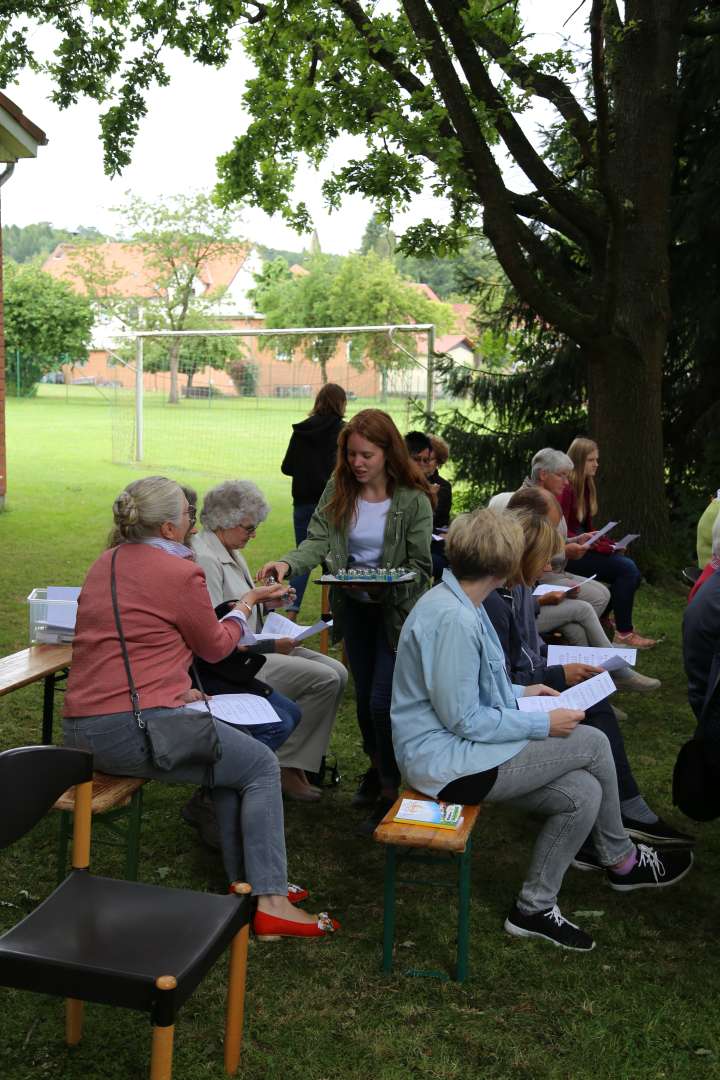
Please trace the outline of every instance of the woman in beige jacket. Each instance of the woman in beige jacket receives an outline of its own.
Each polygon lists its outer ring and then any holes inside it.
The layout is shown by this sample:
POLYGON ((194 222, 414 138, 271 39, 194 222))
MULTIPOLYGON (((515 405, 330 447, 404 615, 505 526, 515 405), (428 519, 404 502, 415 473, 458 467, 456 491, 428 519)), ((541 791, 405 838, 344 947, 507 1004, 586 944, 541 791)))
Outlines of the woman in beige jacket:
MULTIPOLYGON (((307 782, 306 771, 317 772, 325 753, 347 681, 347 670, 338 661, 313 650, 297 646, 289 638, 263 644, 262 651, 267 653, 261 678, 274 689, 295 701, 302 710, 302 719, 294 732, 276 753, 282 769, 282 785, 286 795, 305 801, 317 801, 321 793, 307 782)), ((268 515, 269 507, 258 487, 250 481, 231 480, 216 486, 206 493, 200 515, 203 531, 194 537, 192 543, 197 561, 204 571, 210 596, 214 607, 228 600, 241 600, 255 585, 242 551, 268 515)), ((262 627, 263 612, 255 606, 248 609, 248 628, 257 633, 262 627)))

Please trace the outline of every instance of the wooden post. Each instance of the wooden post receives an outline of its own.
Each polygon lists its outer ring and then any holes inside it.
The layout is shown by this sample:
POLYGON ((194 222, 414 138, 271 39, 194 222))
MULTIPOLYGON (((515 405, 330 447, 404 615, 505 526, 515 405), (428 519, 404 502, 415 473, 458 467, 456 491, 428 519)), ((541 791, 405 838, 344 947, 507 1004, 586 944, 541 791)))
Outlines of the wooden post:
POLYGON ((75 1046, 80 1042, 82 1031, 84 1002, 80 1000, 67 998, 65 1002, 65 1020, 66 1042, 68 1046, 75 1046))
MULTIPOLYGON (((171 1080, 172 1073, 173 1048, 175 1024, 166 1026, 153 1025, 150 1080, 171 1080)), ((161 991, 170 991, 176 988, 177 982, 174 976, 161 976, 156 981, 156 987, 161 991)))
POLYGON ((88 869, 90 860, 92 797, 93 782, 90 780, 76 786, 75 795, 72 858, 72 865, 74 869, 88 869))
MULTIPOLYGON (((321 616, 330 615, 329 592, 329 586, 325 584, 321 586, 321 616)), ((329 641, 329 630, 323 630, 320 634, 320 652, 324 655, 328 655, 329 641)))

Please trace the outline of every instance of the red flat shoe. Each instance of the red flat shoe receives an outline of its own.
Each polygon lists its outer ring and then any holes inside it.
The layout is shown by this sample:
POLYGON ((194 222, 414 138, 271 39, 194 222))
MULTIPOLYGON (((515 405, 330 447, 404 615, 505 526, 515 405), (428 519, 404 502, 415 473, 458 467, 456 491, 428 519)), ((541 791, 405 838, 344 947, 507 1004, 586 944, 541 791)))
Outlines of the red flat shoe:
POLYGON ((288 900, 293 904, 299 904, 308 898, 309 894, 308 890, 296 884, 288 884, 288 900))
POLYGON ((252 925, 256 938, 261 941, 274 941, 284 937, 305 937, 322 938, 340 929, 340 924, 325 912, 319 913, 316 924, 300 923, 274 916, 264 912, 256 911, 252 925))

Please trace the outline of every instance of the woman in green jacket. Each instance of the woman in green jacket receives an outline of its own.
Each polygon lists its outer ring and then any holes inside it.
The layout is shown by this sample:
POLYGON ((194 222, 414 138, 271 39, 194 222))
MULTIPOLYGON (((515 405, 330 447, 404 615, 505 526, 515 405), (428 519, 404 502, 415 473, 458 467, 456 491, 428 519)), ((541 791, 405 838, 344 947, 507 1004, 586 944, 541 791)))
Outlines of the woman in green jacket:
POLYGON ((390 703, 396 647, 403 622, 431 580, 432 497, 427 481, 411 460, 401 436, 389 414, 377 409, 366 409, 354 416, 339 436, 337 465, 311 520, 306 541, 280 561, 266 564, 260 572, 261 578, 273 573, 279 578, 306 573, 324 561, 331 573, 351 567, 402 567, 414 573, 412 581, 396 585, 332 585, 333 641, 343 638, 356 689, 358 722, 371 764, 353 800, 353 805, 374 807, 361 831, 371 832, 397 796, 399 776, 392 745, 390 703))

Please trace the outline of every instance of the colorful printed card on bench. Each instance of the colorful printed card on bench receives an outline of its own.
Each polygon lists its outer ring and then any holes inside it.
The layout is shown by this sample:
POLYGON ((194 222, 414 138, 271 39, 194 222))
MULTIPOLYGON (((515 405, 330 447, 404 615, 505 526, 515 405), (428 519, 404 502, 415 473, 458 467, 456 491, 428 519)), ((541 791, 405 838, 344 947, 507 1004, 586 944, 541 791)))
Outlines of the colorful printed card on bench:
POLYGON ((403 799, 394 820, 398 823, 445 829, 456 829, 462 822, 462 804, 441 804, 435 801, 425 800, 403 799))

